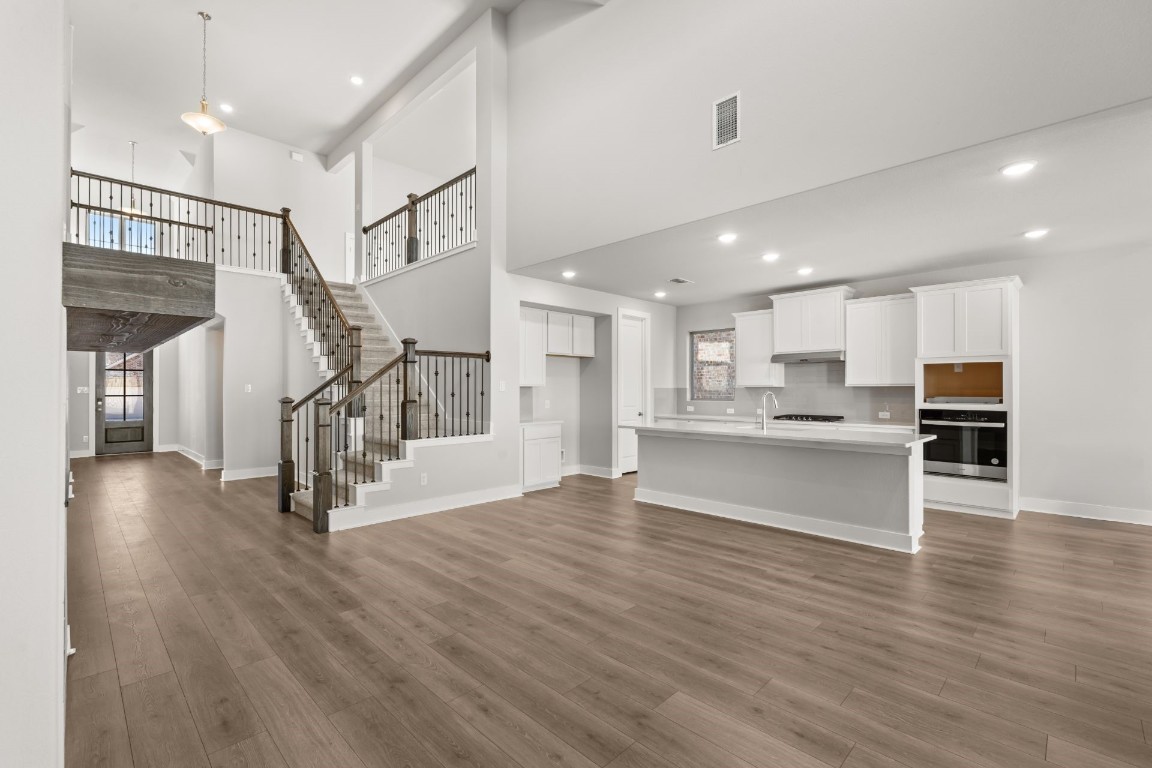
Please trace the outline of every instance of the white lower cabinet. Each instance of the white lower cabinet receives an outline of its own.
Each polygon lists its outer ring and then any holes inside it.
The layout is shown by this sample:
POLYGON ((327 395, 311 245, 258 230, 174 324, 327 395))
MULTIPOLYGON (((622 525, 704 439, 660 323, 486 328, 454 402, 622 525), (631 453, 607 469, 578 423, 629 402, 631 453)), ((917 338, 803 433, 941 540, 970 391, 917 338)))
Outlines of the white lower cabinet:
POLYGON ((561 422, 534 422, 521 425, 522 439, 522 490, 529 491, 559 486, 561 474, 561 422))
POLYGON ((911 296, 897 296, 845 301, 846 324, 845 385, 850 386, 915 386, 916 336, 916 298, 911 296))

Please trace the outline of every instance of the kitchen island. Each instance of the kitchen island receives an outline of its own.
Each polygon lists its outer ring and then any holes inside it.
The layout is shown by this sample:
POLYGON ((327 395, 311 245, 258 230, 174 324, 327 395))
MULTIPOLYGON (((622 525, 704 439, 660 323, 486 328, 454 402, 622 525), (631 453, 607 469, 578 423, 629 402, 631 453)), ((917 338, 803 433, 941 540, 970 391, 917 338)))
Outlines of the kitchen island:
POLYGON ((781 528, 909 553, 918 552, 923 520, 923 444, 934 437, 893 430, 875 431, 853 428, 744 424, 729 424, 682 420, 657 420, 635 428, 639 442, 637 501, 781 528))

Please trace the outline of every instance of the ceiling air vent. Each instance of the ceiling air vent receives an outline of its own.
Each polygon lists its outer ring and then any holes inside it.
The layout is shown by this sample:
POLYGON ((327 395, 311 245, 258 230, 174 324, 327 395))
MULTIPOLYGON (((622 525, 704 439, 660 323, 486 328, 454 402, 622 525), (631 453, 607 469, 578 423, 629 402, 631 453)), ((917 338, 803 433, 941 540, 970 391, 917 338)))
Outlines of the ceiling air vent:
POLYGON ((739 92, 713 103, 713 149, 725 147, 740 140, 741 125, 740 114, 740 93, 739 92))
POLYGON ((668 280, 669 283, 682 285, 685 284, 691 284, 693 281, 684 278, 676 277, 668 280))

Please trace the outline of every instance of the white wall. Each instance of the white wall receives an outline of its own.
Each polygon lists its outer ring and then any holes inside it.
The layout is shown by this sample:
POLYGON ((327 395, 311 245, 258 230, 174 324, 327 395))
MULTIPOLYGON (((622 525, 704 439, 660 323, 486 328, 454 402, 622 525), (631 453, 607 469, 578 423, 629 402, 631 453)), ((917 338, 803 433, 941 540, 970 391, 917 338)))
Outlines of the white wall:
POLYGON ((407 197, 409 193, 423 194, 434 189, 452 177, 441 177, 377 157, 372 159, 372 173, 373 183, 371 203, 365 219, 368 224, 395 211, 407 203, 407 197))
POLYGON ((136 183, 203 196, 210 196, 211 152, 211 138, 189 139, 197 152, 190 157, 184 154, 179 147, 154 140, 142 140, 135 133, 123 133, 121 129, 100 125, 86 125, 71 133, 72 165, 77 170, 124 180, 131 180, 131 152, 130 141, 137 140, 135 164, 136 183))
POLYGON ((61 246, 66 218, 69 114, 67 16, 64 0, 18 0, 5 3, 0 49, 0 104, 18 105, 19 117, 0 126, 5 174, 18 182, 0 186, 0 229, 4 234, 6 299, 0 303, 0 320, 6 328, 25 331, 13 364, 0 379, 0 398, 7 405, 3 432, 11 438, 0 442, 0 479, 5 495, 0 524, 0 599, 0 657, 5 663, 0 692, 0 762, 7 766, 63 766, 65 671, 64 609, 66 434, 65 318, 61 303, 61 246))
MULTIPOLYGON (((1148 382, 1152 380, 1152 315, 1147 304, 1147 286, 1152 284, 1152 250, 1130 247, 1073 256, 1053 256, 852 283, 861 298, 899 293, 915 286, 1017 274, 1022 278, 1020 372, 1021 508, 1089 514, 1152 524, 1152 446, 1146 438, 1152 431, 1152 409, 1147 408, 1148 382)), ((727 311, 770 307, 767 296, 732 300, 727 311)), ((677 332, 676 347, 680 351, 689 322, 686 318, 677 332)), ((677 363, 678 386, 683 386, 685 363, 681 354, 677 363)), ((697 308, 685 307, 681 318, 697 317, 697 308)))
POLYGON ((547 356, 545 386, 522 389, 521 420, 561 421, 562 469, 571 469, 581 466, 580 450, 582 433, 581 400, 581 371, 584 360, 572 357, 547 356), (523 399, 526 394, 529 400, 527 412, 523 399))
POLYGON ((285 206, 292 209, 291 217, 323 275, 330 280, 346 282, 344 254, 345 233, 354 231, 354 170, 350 165, 335 173, 326 172, 323 157, 302 151, 303 163, 291 160, 289 154, 294 148, 278 142, 234 129, 213 135, 213 182, 215 199, 276 212, 285 206))

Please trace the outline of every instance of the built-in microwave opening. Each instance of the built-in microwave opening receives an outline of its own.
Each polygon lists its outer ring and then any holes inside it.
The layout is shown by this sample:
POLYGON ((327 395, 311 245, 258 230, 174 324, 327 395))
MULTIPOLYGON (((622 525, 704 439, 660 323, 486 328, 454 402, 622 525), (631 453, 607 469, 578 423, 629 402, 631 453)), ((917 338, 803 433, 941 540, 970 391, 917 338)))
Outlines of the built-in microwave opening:
POLYGON ((932 363, 924 365, 924 397, 926 403, 1003 404, 1004 398, 1003 362, 965 362, 961 363, 932 363))

